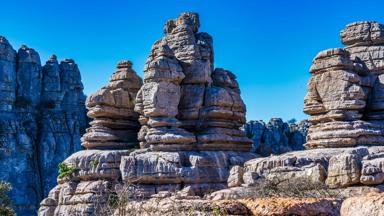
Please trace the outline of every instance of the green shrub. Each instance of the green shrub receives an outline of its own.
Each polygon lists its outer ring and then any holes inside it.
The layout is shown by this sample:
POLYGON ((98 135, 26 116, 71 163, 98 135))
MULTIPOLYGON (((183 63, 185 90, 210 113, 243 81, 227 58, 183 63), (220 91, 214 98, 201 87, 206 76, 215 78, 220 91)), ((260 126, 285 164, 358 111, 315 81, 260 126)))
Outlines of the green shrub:
POLYGON ((58 166, 59 170, 59 174, 58 178, 61 179, 63 178, 72 176, 72 174, 74 174, 78 169, 74 167, 68 165, 64 163, 60 163, 58 166))
POLYGON ((10 184, 2 181, 0 181, 0 215, 3 216, 14 216, 16 215, 14 211, 11 208, 11 201, 7 194, 12 188, 10 184))

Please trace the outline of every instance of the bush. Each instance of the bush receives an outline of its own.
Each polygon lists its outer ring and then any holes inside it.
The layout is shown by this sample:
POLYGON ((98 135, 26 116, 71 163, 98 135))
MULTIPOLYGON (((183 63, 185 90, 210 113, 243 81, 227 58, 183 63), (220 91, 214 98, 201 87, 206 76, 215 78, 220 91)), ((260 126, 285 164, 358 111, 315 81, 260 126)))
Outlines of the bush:
POLYGON ((72 176, 77 170, 77 169, 68 165, 64 163, 60 163, 58 166, 59 170, 59 174, 58 178, 61 179, 63 178, 72 176))
POLYGON ((334 190, 329 188, 325 183, 319 182, 313 182, 308 179, 304 178, 300 178, 288 179, 282 180, 277 178, 271 179, 267 179, 261 178, 252 188, 248 195, 254 194, 252 197, 259 198, 281 197, 302 198, 341 198, 340 191, 334 190))
POLYGON ((3 216, 14 216, 16 215, 14 211, 11 208, 11 201, 7 194, 12 188, 10 184, 2 181, 0 181, 0 215, 3 216))

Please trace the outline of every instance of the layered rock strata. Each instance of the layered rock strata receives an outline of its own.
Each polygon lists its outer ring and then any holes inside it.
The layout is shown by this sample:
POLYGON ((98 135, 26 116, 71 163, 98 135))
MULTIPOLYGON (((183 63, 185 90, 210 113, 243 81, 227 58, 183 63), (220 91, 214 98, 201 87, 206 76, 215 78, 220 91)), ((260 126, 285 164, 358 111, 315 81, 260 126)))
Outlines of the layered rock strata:
POLYGON ((375 22, 357 22, 348 25, 345 29, 341 31, 341 40, 347 46, 344 48, 330 49, 321 52, 316 56, 310 69, 312 76, 308 84, 308 93, 305 98, 304 105, 304 112, 312 116, 309 121, 313 124, 309 129, 306 148, 331 147, 351 147, 359 145, 380 145, 384 142, 383 101, 383 80, 382 75, 383 71, 384 51, 383 33, 384 26, 375 22))
POLYGON ((54 180, 57 176, 57 165, 69 155, 80 148, 79 138, 84 131, 87 123, 85 112, 83 88, 79 70, 74 60, 65 60, 59 63, 54 55, 42 67, 39 55, 34 49, 23 46, 16 52, 5 38, 0 36, 0 144, 0 179, 12 183, 13 189, 10 194, 15 209, 18 215, 35 215, 39 202, 55 184, 54 180))
POLYGON ((91 95, 87 99, 86 105, 89 110, 87 114, 89 117, 94 119, 90 123, 91 127, 87 129, 87 133, 82 138, 82 145, 87 149, 129 149, 137 147, 137 132, 140 127, 138 120, 138 114, 134 110, 135 98, 138 91, 142 85, 142 81, 141 79, 132 68, 132 63, 129 61, 123 61, 118 64, 116 69, 107 85, 91 95))
POLYGON ((252 142, 240 128, 246 122, 245 117, 246 108, 240 96, 239 85, 234 74, 227 70, 213 67, 213 48, 212 39, 209 34, 198 32, 200 21, 197 13, 182 13, 177 19, 168 21, 164 28, 165 36, 154 44, 145 66, 144 75, 144 84, 137 96, 135 109, 140 115, 140 122, 142 126, 138 137, 141 143, 142 149, 122 158, 121 169, 123 181, 127 184, 137 184, 140 195, 146 197, 164 191, 171 191, 188 190, 187 194, 202 195, 209 191, 226 188, 230 167, 237 165, 241 165, 247 160, 256 156, 250 152, 252 142))
POLYGON ((104 208, 110 195, 115 192, 115 187, 121 185, 121 174, 120 169, 121 157, 129 155, 133 148, 137 148, 139 144, 137 140, 137 134, 139 130, 138 114, 133 111, 135 97, 142 84, 141 78, 137 76, 130 61, 122 61, 118 63, 116 70, 112 75, 109 83, 93 94, 88 97, 86 102, 88 110, 87 114, 92 120, 86 134, 81 138, 82 144, 86 149, 73 154, 64 161, 61 168, 61 174, 57 180, 59 184, 50 191, 48 197, 41 202, 39 211, 39 215, 49 216, 54 215, 92 215, 104 208))
POLYGON ((253 140, 252 152, 254 152, 262 156, 268 156, 272 154, 280 154, 292 151, 303 150, 306 142, 306 138, 308 129, 310 124, 306 119, 298 123, 288 123, 284 122, 279 118, 273 118, 267 123, 263 122, 262 120, 258 121, 251 121, 247 122, 244 126, 244 130, 249 138, 253 140))
POLYGON ((168 21, 164 28, 165 36, 154 44, 144 70, 144 84, 137 96, 135 110, 140 113, 140 121, 142 125, 139 136, 143 148, 150 148, 154 150, 205 150, 250 151, 252 141, 246 137, 244 132, 239 129, 245 122, 245 106, 240 96, 239 86, 233 73, 227 70, 219 68, 213 69, 213 49, 212 38, 209 34, 198 32, 200 21, 197 13, 183 13, 177 19, 168 21))

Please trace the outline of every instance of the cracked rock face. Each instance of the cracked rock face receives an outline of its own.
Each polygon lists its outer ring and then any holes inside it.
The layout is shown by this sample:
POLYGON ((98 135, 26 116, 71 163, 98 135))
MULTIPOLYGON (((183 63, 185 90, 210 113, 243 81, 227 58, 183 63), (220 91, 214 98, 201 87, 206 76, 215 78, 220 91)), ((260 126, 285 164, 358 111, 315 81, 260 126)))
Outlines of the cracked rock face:
POLYGON ((0 36, 0 169, 0 180, 10 182, 13 187, 10 195, 18 215, 35 215, 38 207, 38 203, 56 184, 55 180, 58 174, 57 165, 72 153, 81 149, 79 139, 87 124, 84 102, 85 98, 79 70, 74 60, 64 60, 59 63, 54 55, 42 66, 38 52, 24 45, 16 52, 5 38, 0 36))
POLYGON ((348 47, 325 50, 319 53, 313 61, 310 71, 312 75, 308 83, 308 92, 304 100, 304 112, 311 116, 309 120, 312 124, 308 132, 306 147, 311 148, 326 147, 330 148, 339 147, 351 147, 361 145, 382 145, 384 138, 384 107, 383 98, 384 93, 382 73, 384 72, 383 64, 384 56, 384 41, 383 26, 375 22, 357 22, 349 25, 341 32, 341 36, 342 42, 348 47))

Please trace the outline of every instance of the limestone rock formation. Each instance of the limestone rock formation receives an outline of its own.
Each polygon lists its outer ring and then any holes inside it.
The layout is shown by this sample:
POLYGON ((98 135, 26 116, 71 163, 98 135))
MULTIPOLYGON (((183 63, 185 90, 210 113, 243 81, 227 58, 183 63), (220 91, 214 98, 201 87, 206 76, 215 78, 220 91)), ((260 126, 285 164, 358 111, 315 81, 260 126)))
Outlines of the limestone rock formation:
POLYGON ((117 65, 117 69, 112 76, 108 85, 102 88, 87 98, 88 116, 94 120, 90 123, 91 127, 87 129, 87 133, 82 138, 82 145, 88 149, 129 149, 137 146, 137 132, 140 127, 138 120, 138 114, 133 111, 136 94, 142 85, 142 81, 132 69, 132 63, 129 61, 122 61, 117 65))
POLYGON ((267 124, 262 121, 251 121, 244 125, 244 129, 248 137, 252 139, 253 141, 252 151, 262 156, 268 156, 272 154, 279 154, 291 151, 302 150, 306 141, 307 132, 310 125, 308 121, 304 120, 296 124, 289 124, 284 122, 279 118, 272 118, 267 124))
POLYGON ((182 13, 177 19, 168 21, 164 28, 165 36, 154 44, 145 66, 144 73, 144 84, 137 95, 135 109, 140 115, 139 120, 142 126, 138 136, 142 149, 122 158, 121 166, 122 178, 126 184, 137 184, 141 191, 141 195, 145 197, 164 191, 176 191, 188 188, 190 194, 203 195, 208 191, 226 188, 231 167, 242 164, 247 160, 256 156, 250 152, 252 142, 240 128, 245 122, 245 116, 246 108, 240 96, 240 90, 234 74, 227 70, 213 67, 213 46, 211 36, 206 33, 199 33, 198 29, 200 24, 198 14, 194 13, 182 13))
POLYGON ((384 45, 383 25, 375 22, 357 22, 348 25, 345 29, 341 31, 341 37, 342 41, 347 47, 343 48, 331 49, 320 52, 314 59, 311 69, 312 76, 308 84, 308 93, 305 98, 304 112, 312 116, 309 121, 313 124, 309 129, 308 136, 307 148, 328 147, 351 147, 359 145, 382 145, 384 138, 384 121, 382 97, 384 90, 382 87, 382 74, 384 71, 383 65, 384 45))
POLYGON ((239 86, 233 73, 227 70, 219 68, 213 69, 213 45, 211 36, 206 33, 199 33, 198 29, 200 24, 198 14, 194 13, 183 13, 177 19, 168 21, 164 28, 165 36, 154 44, 145 66, 143 87, 139 91, 136 103, 135 110, 140 113, 140 121, 142 125, 139 136, 142 147, 158 150, 206 150, 249 151, 252 141, 246 137, 244 132, 239 129, 245 122, 245 106, 240 96, 239 86))
POLYGON ((256 186, 259 179, 267 179, 283 181, 287 180, 294 181, 301 181, 304 179, 317 184, 324 184, 331 188, 342 188, 362 186, 381 187, 384 182, 383 174, 384 160, 384 147, 375 147, 336 148, 315 149, 289 152, 284 154, 254 159, 245 162, 243 167, 239 171, 231 170, 231 175, 236 176, 241 182, 231 185, 236 190, 230 191, 224 191, 217 194, 219 196, 228 196, 224 193, 232 194, 241 193, 247 189, 236 189, 237 186, 248 187, 256 186))
POLYGON ((84 131, 87 123, 85 112, 83 88, 79 71, 73 60, 64 60, 59 64, 55 56, 51 57, 43 67, 41 64, 39 55, 35 50, 24 45, 16 52, 5 38, 0 36, 0 179, 11 183, 13 187, 10 196, 14 203, 15 209, 18 215, 35 215, 39 202, 55 184, 55 180, 58 174, 57 165, 73 152, 80 149, 79 138, 84 131))
POLYGON ((45 216, 60 215, 92 215, 100 209, 104 207, 110 194, 114 192, 116 187, 121 184, 121 174, 120 169, 121 157, 129 155, 133 148, 138 147, 137 134, 139 130, 138 114, 134 112, 134 100, 138 91, 142 84, 141 78, 137 76, 130 61, 122 61, 118 63, 116 70, 112 75, 109 83, 88 97, 86 102, 88 110, 87 115, 92 118, 91 127, 87 129, 87 133, 81 138, 82 144, 86 149, 75 153, 70 156, 63 162, 60 175, 57 180, 59 184, 50 191, 48 197, 41 202, 39 211, 39 215, 45 216))

